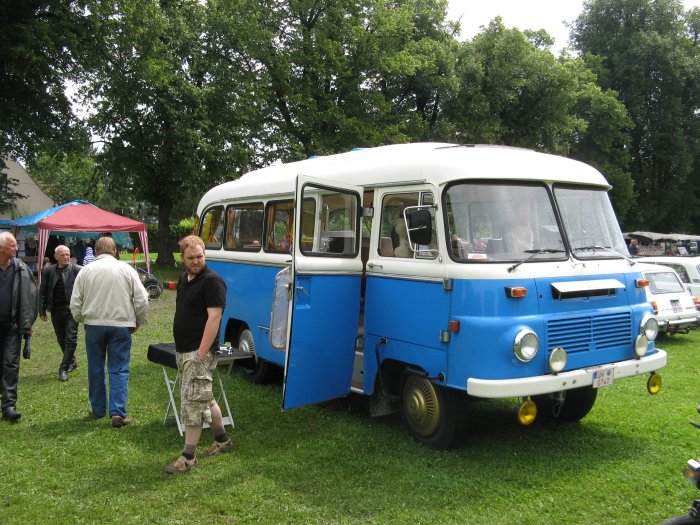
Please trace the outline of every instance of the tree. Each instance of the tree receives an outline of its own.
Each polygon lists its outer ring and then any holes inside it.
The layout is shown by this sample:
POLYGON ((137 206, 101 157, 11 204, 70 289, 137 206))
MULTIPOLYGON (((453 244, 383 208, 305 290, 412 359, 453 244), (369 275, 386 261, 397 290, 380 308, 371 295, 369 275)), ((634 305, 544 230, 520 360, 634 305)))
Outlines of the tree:
POLYGON ((459 48, 456 69, 460 87, 458 95, 451 100, 446 112, 456 128, 455 140, 465 143, 489 143, 524 147, 573 157, 598 167, 613 185, 612 198, 620 216, 625 216, 633 198, 632 185, 625 148, 631 123, 623 105, 612 91, 600 89, 593 73, 581 59, 566 56, 556 59, 549 50, 552 38, 543 30, 522 32, 516 29, 507 29, 500 18, 496 18, 470 42, 464 42, 459 48))
POLYGON ((697 110, 700 96, 698 51, 696 15, 684 15, 681 2, 676 0, 590 0, 585 2, 583 12, 576 21, 572 33, 573 42, 591 68, 596 72, 601 86, 618 92, 633 122, 630 148, 631 168, 638 196, 629 225, 654 230, 669 231, 688 230, 700 227, 697 192, 699 147, 697 110))
POLYGON ((245 129, 235 112, 240 107, 242 115, 248 112, 243 103, 236 102, 237 92, 225 92, 211 82, 206 48, 205 5, 195 0, 161 1, 118 0, 111 2, 96 2, 91 9, 95 25, 105 38, 101 43, 102 66, 95 71, 84 93, 97 104, 95 114, 89 119, 94 131, 106 140, 98 159, 98 167, 108 175, 107 192, 115 195, 127 193, 156 205, 158 214, 158 265, 173 265, 169 228, 174 202, 184 194, 200 195, 214 184, 232 176, 251 162, 253 146, 251 141, 240 137, 245 129))
MULTIPOLYGON (((575 101, 575 82, 569 71, 560 64, 547 48, 541 48, 518 29, 506 29, 499 17, 469 43, 464 43, 463 61, 470 67, 463 78, 464 93, 455 112, 461 114, 462 128, 476 135, 473 139, 477 142, 498 143, 532 148, 562 154, 568 153, 569 145, 574 134, 580 131, 584 124, 572 111, 575 101), (475 99, 476 106, 472 109, 470 99, 475 99)), ((547 40, 538 32, 537 43, 547 40)))
POLYGON ((28 0, 19 2, 9 1, 0 2, 0 109, 0 155, 9 154, 18 158, 30 158, 45 140, 59 140, 69 135, 74 122, 71 105, 65 93, 65 82, 79 77, 81 57, 91 39, 82 0, 28 0))
POLYGON ((580 58, 563 57, 561 62, 575 80, 573 90, 575 94, 575 102, 570 111, 586 124, 573 137, 568 156, 592 165, 599 169, 605 176, 612 187, 611 200, 617 212, 618 220, 625 221, 636 198, 633 179, 629 170, 630 157, 629 152, 629 130, 634 127, 626 109, 614 91, 601 89, 594 74, 580 58))
POLYGON ((211 25, 219 60, 218 72, 225 72, 224 65, 237 68, 255 87, 254 106, 265 124, 260 145, 271 149, 283 160, 299 159, 310 155, 343 151, 355 146, 371 146, 437 136, 444 94, 457 89, 456 80, 451 72, 451 29, 444 24, 446 0, 355 0, 340 2, 332 0, 285 0, 280 2, 251 0, 220 0, 210 3, 212 17, 219 23, 211 25))

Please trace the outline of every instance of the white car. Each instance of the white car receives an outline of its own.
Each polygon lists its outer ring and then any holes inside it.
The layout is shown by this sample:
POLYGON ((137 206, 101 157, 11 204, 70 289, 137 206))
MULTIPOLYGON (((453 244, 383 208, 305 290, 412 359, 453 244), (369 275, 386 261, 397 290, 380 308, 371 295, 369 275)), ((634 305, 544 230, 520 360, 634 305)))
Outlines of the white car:
POLYGON ((678 275, 673 269, 664 267, 660 265, 649 265, 641 264, 639 269, 644 279, 650 283, 646 288, 647 298, 652 306, 659 325, 659 333, 673 334, 681 332, 686 333, 697 328, 700 318, 700 299, 691 295, 681 281, 678 275))
POLYGON ((694 257, 664 256, 652 256, 636 259, 638 262, 659 265, 663 265, 674 269, 679 276, 682 282, 686 284, 692 295, 700 298, 700 256, 694 257))

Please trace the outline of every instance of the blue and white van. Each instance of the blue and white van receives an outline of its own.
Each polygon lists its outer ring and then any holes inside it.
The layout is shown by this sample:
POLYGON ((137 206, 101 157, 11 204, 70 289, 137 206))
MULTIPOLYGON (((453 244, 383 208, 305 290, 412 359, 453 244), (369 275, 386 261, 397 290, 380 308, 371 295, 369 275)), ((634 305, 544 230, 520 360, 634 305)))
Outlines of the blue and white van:
POLYGON ((355 393, 367 396, 373 416, 399 410, 410 433, 420 442, 438 449, 454 445, 464 424, 465 398, 522 398, 517 418, 526 425, 538 414, 565 421, 578 421, 592 409, 598 388, 627 377, 649 373, 648 391, 655 394, 662 384, 656 371, 666 365, 666 353, 653 345, 659 327, 644 294, 646 284, 628 253, 608 196, 609 184, 595 168, 573 160, 518 148, 430 143, 416 143, 364 149, 255 170, 206 192, 198 207, 198 233, 205 240, 208 265, 226 279, 228 295, 220 339, 252 355, 243 367, 249 380, 262 383, 276 370, 284 370, 283 408, 287 409, 355 393))

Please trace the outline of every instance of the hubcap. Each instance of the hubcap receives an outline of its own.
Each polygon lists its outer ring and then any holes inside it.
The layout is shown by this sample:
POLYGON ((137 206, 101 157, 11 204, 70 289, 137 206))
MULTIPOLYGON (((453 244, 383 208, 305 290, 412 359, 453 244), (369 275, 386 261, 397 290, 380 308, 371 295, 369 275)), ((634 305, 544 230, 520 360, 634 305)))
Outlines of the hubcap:
POLYGON ((440 421, 440 407, 435 389, 431 382, 423 378, 416 376, 411 376, 407 378, 404 390, 404 397, 403 402, 405 415, 410 425, 417 434, 424 436, 428 436, 432 434, 436 431, 440 421))
POLYGON ((245 359, 241 365, 246 372, 251 373, 255 371, 257 359, 255 353, 254 344, 251 336, 244 332, 241 337, 239 341, 239 350, 246 352, 250 354, 250 364, 248 364, 249 359, 245 359))

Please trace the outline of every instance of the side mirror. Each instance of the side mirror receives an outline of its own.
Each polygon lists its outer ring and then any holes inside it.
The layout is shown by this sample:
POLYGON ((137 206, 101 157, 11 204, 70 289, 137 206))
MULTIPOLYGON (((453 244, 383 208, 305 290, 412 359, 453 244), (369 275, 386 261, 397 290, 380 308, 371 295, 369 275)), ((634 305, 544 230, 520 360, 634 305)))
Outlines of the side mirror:
POLYGON ((430 212, 425 209, 419 209, 406 214, 408 226, 408 233, 411 243, 415 245, 429 245, 432 239, 432 218, 430 212))

